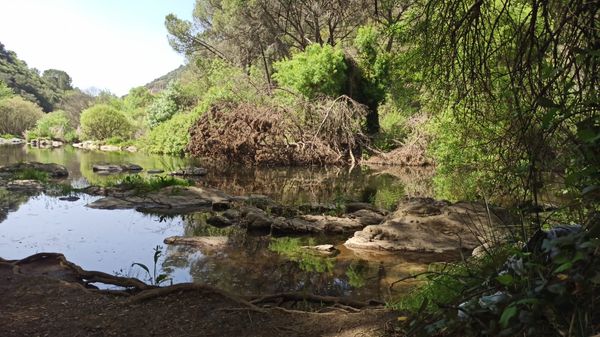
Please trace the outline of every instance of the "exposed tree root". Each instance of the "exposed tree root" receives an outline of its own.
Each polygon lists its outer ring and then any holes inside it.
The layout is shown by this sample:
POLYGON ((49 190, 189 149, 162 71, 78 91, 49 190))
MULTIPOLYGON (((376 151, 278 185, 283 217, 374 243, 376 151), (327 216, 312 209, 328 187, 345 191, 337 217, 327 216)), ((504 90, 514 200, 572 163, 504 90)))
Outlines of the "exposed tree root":
POLYGON ((205 285, 189 283, 183 283, 161 288, 156 288, 143 291, 133 296, 127 300, 127 304, 133 304, 159 297, 166 296, 173 293, 184 292, 204 292, 215 293, 251 310, 257 312, 266 313, 266 311, 249 302, 236 297, 216 288, 205 285))
POLYGON ((325 304, 343 306, 342 308, 349 308, 360 309, 382 305, 383 303, 376 301, 363 302, 339 297, 327 296, 321 296, 312 294, 308 294, 291 292, 292 293, 281 293, 268 295, 251 300, 250 303, 257 304, 262 304, 272 302, 279 299, 279 303, 292 301, 293 302, 300 302, 304 301, 325 304))
POLYGON ((67 260, 62 254, 54 253, 39 253, 20 260, 11 261, 0 259, 0 268, 12 268, 12 272, 16 274, 41 275, 61 280, 74 285, 78 285, 89 291, 116 296, 128 297, 124 303, 130 305, 176 293, 193 292, 216 294, 240 306, 234 310, 246 310, 264 314, 268 314, 268 309, 261 306, 293 313, 306 311, 285 309, 282 305, 289 302, 293 304, 307 302, 323 306, 322 310, 328 309, 349 312, 358 312, 366 308, 381 307, 384 303, 373 300, 366 302, 331 296, 323 296, 293 292, 275 294, 258 297, 248 297, 247 300, 237 297, 219 289, 206 285, 187 283, 177 284, 166 287, 159 287, 146 284, 138 279, 115 276, 101 272, 84 270, 79 266, 67 260), (90 283, 96 282, 123 287, 125 290, 118 290, 98 289, 90 283))

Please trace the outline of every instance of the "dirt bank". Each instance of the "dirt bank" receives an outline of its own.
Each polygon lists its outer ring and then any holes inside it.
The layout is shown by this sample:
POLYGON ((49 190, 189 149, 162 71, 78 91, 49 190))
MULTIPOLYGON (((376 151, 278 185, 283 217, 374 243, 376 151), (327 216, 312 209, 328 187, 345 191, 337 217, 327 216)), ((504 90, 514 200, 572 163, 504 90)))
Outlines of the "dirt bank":
MULTIPOLYGON (((89 289, 78 282, 68 261, 56 257, 62 256, 54 254, 42 259, 38 258, 28 260, 0 262, 0 326, 4 337, 23 336, 247 336, 385 336, 387 328, 397 315, 385 309, 379 308, 356 309, 349 305, 337 304, 320 309, 328 312, 321 313, 300 311, 290 305, 277 306, 265 297, 253 300, 249 298, 243 299, 209 287, 195 286, 182 286, 168 290, 151 288, 133 292, 129 294, 89 289)), ((89 278, 95 272, 86 272, 89 278)))

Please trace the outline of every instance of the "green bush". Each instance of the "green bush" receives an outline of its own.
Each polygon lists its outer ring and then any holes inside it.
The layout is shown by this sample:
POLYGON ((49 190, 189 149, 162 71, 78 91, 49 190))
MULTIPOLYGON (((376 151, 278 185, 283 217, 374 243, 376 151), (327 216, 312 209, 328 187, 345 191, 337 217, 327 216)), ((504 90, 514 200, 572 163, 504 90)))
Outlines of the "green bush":
POLYGON ((72 141, 76 138, 75 130, 72 126, 69 118, 64 111, 56 111, 47 114, 37 121, 34 129, 28 131, 26 135, 27 139, 44 138, 54 139, 64 141, 72 141))
POLYGON ((318 95, 339 96, 342 92, 342 90, 347 78, 346 73, 347 68, 343 51, 339 48, 335 48, 329 45, 320 46, 316 43, 307 47, 305 51, 294 55, 291 59, 281 61, 274 64, 276 72, 273 76, 280 85, 291 88, 309 98, 313 98, 318 95))
POLYGON ((148 122, 151 128, 158 126, 161 123, 169 119, 178 112, 180 111, 180 106, 179 101, 181 94, 178 85, 174 82, 170 82, 166 89, 162 92, 159 95, 148 108, 148 122))
POLYGON ((33 127, 37 121, 44 116, 44 114, 39 106, 35 104, 25 100, 18 96, 14 96, 6 99, 0 100, 0 134, 6 134, 21 135, 28 129, 33 127))
POLYGON ((114 137, 130 138, 132 131, 132 127, 125 115, 108 105, 97 105, 83 111, 81 115, 81 135, 83 139, 98 140, 102 140, 114 137))
POLYGON ((182 113, 177 114, 167 121, 157 126, 149 132, 143 142, 143 148, 150 153, 156 153, 176 155, 183 155, 189 142, 190 135, 189 130, 192 125, 198 118, 198 114, 194 113, 182 113))
POLYGON ((10 87, 8 87, 8 85, 2 81, 0 81, 0 100, 5 98, 9 98, 13 96, 14 94, 14 93, 10 87))

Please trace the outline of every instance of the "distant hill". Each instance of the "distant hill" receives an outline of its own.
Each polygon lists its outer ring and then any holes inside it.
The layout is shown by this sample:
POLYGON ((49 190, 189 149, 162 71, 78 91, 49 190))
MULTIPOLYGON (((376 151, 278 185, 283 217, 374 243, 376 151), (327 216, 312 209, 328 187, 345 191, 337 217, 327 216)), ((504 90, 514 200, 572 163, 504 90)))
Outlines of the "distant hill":
POLYGON ((0 42, 0 81, 4 82, 18 95, 29 101, 36 103, 46 112, 53 111, 63 97, 66 91, 71 90, 71 79, 69 75, 63 71, 51 69, 45 71, 42 75, 36 68, 29 68, 25 61, 19 59, 16 53, 6 49, 4 45, 0 42))
POLYGON ((145 87, 152 93, 157 93, 165 89, 170 81, 180 78, 185 71, 189 65, 182 65, 174 70, 146 84, 145 87))

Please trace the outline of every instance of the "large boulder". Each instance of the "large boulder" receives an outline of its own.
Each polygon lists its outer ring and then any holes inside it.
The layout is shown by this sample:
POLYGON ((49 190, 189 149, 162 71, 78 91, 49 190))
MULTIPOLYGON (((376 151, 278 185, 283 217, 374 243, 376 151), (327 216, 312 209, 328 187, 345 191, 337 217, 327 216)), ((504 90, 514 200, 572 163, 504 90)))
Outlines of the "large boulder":
POLYGON ((23 162, 2 166, 0 166, 0 175, 11 175, 20 172, 28 170, 45 172, 52 178, 66 178, 69 174, 67 168, 62 165, 51 163, 27 162, 23 162))
POLYGON ((471 250, 481 244, 480 237, 486 237, 498 233, 510 220, 502 210, 489 208, 482 204, 461 202, 454 204, 443 201, 438 201, 428 198, 411 198, 404 201, 390 218, 381 225, 370 225, 355 233, 353 237, 345 242, 346 247, 359 250, 410 251, 443 253, 463 249, 471 250))

